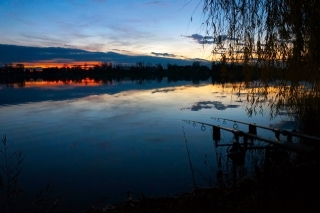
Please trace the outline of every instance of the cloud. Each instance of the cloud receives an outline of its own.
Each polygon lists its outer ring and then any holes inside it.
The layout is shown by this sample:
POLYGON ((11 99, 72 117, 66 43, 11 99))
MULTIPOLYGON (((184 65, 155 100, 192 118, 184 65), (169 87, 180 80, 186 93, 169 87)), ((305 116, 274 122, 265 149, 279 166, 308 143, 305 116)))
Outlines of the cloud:
POLYGON ((1 55, 0 59, 0 63, 3 64, 23 62, 28 62, 35 63, 41 61, 53 61, 65 63, 67 61, 90 61, 111 62, 117 64, 125 63, 126 64, 136 64, 136 62, 142 61, 146 63, 166 65, 168 63, 180 65, 191 65, 193 62, 193 60, 189 59, 174 58, 178 56, 173 54, 165 53, 152 53, 156 56, 138 55, 134 55, 122 54, 114 52, 91 52, 84 50, 73 48, 49 47, 31 47, 12 45, 6 45, 0 44, 0 53, 7 53, 1 55), (168 56, 166 57, 157 57, 159 56, 168 56))
POLYGON ((184 37, 193 39, 195 41, 200 44, 212 44, 214 43, 213 38, 212 36, 205 36, 205 37, 199 34, 193 34, 190 36, 184 36, 184 37))
POLYGON ((111 49, 112 51, 121 52, 131 53, 131 52, 127 50, 115 49, 111 49))
POLYGON ((228 41, 226 40, 233 41, 238 41, 238 39, 236 38, 229 37, 226 35, 220 35, 216 38, 215 38, 212 36, 203 36, 199 34, 193 34, 190 36, 184 36, 184 37, 192 39, 196 42, 200 44, 215 44, 219 42, 217 41, 228 41))
POLYGON ((151 54, 158 56, 171 57, 178 57, 178 56, 174 54, 164 53, 159 53, 151 52, 151 54))

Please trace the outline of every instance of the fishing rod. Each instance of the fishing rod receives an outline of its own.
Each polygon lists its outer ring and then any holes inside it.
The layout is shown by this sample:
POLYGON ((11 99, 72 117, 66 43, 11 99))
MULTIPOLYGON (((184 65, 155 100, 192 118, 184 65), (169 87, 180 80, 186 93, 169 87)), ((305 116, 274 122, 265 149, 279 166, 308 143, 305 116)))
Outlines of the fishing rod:
MULTIPOLYGON (((291 151, 303 153, 309 153, 313 152, 313 147, 308 146, 294 143, 286 141, 276 140, 261 137, 254 134, 247 133, 239 130, 220 126, 197 121, 189 120, 182 120, 185 122, 189 124, 193 124, 194 127, 197 124, 201 124, 201 130, 204 131, 206 130, 205 126, 209 126, 213 127, 213 134, 216 132, 215 129, 220 129, 233 133, 236 139, 240 137, 244 137, 251 138, 271 144, 276 145, 291 151)), ((217 133, 220 134, 220 133, 221 132, 217 133)))
POLYGON ((234 125, 238 124, 236 123, 246 124, 244 125, 249 125, 264 129, 272 131, 276 133, 276 137, 279 141, 279 134, 286 136, 292 135, 293 136, 302 138, 307 139, 313 140, 320 141, 320 138, 303 134, 297 132, 289 131, 288 130, 272 128, 255 124, 256 123, 249 123, 235 120, 229 119, 227 119, 221 118, 212 117, 210 118, 219 121, 219 120, 226 121, 230 121, 235 123, 234 125))

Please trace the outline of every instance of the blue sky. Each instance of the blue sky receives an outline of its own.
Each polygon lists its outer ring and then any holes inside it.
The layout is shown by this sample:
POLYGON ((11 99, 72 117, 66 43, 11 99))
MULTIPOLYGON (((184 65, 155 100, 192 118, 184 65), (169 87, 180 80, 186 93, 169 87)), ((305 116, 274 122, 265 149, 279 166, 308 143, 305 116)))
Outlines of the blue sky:
POLYGON ((73 48, 96 52, 115 52, 128 55, 144 55, 166 57, 173 57, 182 59, 191 58, 211 59, 210 54, 210 45, 203 46, 200 39, 205 32, 201 27, 202 19, 202 9, 203 3, 199 4, 200 0, 165 0, 161 1, 143 0, 25 0, 0 0, 0 12, 2 21, 0 23, 0 44, 6 44, 36 47, 54 47, 73 48))

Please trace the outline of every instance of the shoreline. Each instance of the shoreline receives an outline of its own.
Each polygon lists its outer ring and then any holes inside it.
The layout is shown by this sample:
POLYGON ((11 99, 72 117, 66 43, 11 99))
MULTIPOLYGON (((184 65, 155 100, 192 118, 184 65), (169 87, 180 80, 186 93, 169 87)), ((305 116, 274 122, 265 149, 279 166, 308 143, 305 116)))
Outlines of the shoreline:
POLYGON ((182 193, 172 197, 164 197, 152 198, 142 197, 137 200, 128 200, 117 204, 109 205, 103 208, 93 208, 84 212, 86 213, 119 212, 219 212, 223 213, 236 212, 314 212, 314 210, 320 208, 320 184, 317 183, 320 177, 319 166, 319 162, 311 162, 313 163, 303 164, 291 168, 262 175, 260 179, 246 179, 239 181, 235 187, 227 188, 228 187, 212 188, 199 188, 190 192, 182 193))

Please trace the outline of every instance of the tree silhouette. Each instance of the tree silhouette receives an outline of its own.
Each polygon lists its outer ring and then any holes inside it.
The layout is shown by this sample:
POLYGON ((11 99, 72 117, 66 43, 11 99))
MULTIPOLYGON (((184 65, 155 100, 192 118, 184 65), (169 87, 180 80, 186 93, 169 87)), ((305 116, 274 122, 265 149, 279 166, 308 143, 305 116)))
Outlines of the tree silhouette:
POLYGON ((251 114, 260 106, 261 99, 270 101, 271 116, 277 115, 282 107, 286 107, 298 115, 299 119, 311 122, 315 119, 320 120, 320 110, 319 106, 320 100, 320 41, 317 36, 320 31, 320 1, 314 0, 204 0, 203 12, 204 16, 203 26, 206 33, 203 44, 213 44, 213 60, 219 60, 223 64, 243 64, 243 72, 246 81, 236 88, 249 90, 247 99, 249 104, 247 113, 251 114), (251 75, 259 73, 259 81, 252 81, 251 75), (271 89, 277 94, 271 95, 271 89))
POLYGON ((207 33, 206 40, 212 39, 211 43, 215 45, 213 51, 215 56, 220 55, 220 59, 230 62, 240 62, 246 64, 256 64, 264 66, 270 65, 280 67, 293 63, 300 66, 314 68, 319 68, 319 58, 320 42, 318 38, 320 12, 320 5, 319 1, 313 0, 204 0, 204 6, 203 10, 205 17, 204 25, 207 33))

